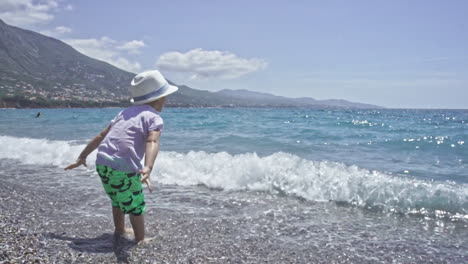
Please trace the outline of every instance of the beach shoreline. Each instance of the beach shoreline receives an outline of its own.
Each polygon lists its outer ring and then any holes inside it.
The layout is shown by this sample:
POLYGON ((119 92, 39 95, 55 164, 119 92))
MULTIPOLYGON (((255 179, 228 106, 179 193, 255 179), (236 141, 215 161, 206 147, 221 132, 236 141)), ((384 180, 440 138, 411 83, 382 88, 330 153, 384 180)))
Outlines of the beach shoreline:
POLYGON ((196 219, 169 209, 150 210, 146 215, 147 236, 156 238, 145 245, 135 245, 132 237, 116 238, 113 234, 111 215, 98 217, 75 212, 69 208, 78 207, 83 200, 77 199, 77 194, 57 187, 37 190, 14 182, 5 175, 0 181, 0 228, 0 263, 198 263, 258 263, 258 261, 273 263, 307 263, 308 256, 312 258, 313 252, 293 252, 277 243, 273 237, 257 237, 253 234, 247 238, 238 237, 238 232, 228 219, 196 219), (239 243, 230 243, 234 238, 239 243))
MULTIPOLYGON (((179 209, 176 203, 173 208, 157 206, 147 211, 146 218, 147 236, 156 238, 147 244, 136 246, 132 241, 132 237, 114 238, 110 207, 108 215, 93 214, 95 204, 84 197, 72 186, 35 187, 31 184, 21 184, 21 176, 5 174, 0 181, 0 263, 260 263, 395 263, 457 263, 461 255, 451 256, 442 250, 445 246, 456 247, 460 255, 461 245, 440 244, 431 255, 426 252, 427 245, 420 245, 418 251, 408 251, 406 246, 419 244, 418 238, 409 239, 410 234, 400 237, 398 223, 406 223, 405 218, 400 219, 382 215, 382 227, 390 228, 385 236, 379 235, 376 230, 353 225, 344 218, 337 222, 326 217, 329 213, 318 214, 308 226, 298 227, 291 225, 296 216, 287 217, 276 215, 274 207, 265 203, 265 213, 253 216, 245 215, 245 211, 238 211, 236 205, 226 210, 236 212, 230 217, 215 211, 199 215, 179 209), (342 245, 328 244, 340 238, 339 234, 347 229, 356 229, 355 238, 346 238, 342 245), (313 235, 301 243, 290 239, 307 232, 313 235), (276 219, 277 231, 270 230, 267 224, 272 218, 276 219), (73 209, 82 207, 83 203, 90 206, 85 212, 73 209), (331 235, 327 244, 323 238, 331 235), (382 257, 381 250, 388 251, 382 257), (374 248, 376 255, 369 254, 374 248), (380 244, 387 239, 387 244, 380 244)), ((306 207, 329 208, 331 215, 336 215, 335 209, 344 217, 353 211, 362 216, 363 210, 358 208, 336 207, 328 203, 310 204, 304 201, 306 207)), ((155 191, 164 197, 165 189, 157 186, 155 191)), ((284 197, 293 204, 300 205, 301 201, 284 197)), ((425 232, 422 226, 412 231, 416 232, 425 232)), ((375 217, 374 213, 369 213, 369 217, 375 217)), ((415 219, 409 218, 414 226, 415 219)), ((215 196, 206 198, 217 200, 215 196)))

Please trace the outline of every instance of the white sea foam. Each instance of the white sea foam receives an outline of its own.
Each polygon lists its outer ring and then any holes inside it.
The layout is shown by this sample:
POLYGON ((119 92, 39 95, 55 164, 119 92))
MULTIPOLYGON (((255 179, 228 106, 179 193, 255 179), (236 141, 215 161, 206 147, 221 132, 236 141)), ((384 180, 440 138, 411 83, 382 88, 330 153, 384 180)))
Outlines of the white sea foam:
MULTIPOLYGON (((8 136, 0 136, 0 159, 18 159, 22 164, 52 165, 62 167, 74 162, 84 147, 84 145, 74 145, 67 141, 61 141, 41 139, 23 138, 19 138, 8 136)), ((91 155, 87 163, 93 164, 95 161, 95 155, 91 155)))
MULTIPOLYGON (((254 153, 232 155, 224 152, 216 153, 196 152, 180 153, 163 151, 159 155, 153 177, 155 181, 163 184, 194 185, 202 184, 211 188, 240 191, 245 190, 278 193, 297 196, 312 201, 333 201, 349 203, 364 207, 375 207, 407 213, 416 212, 447 212, 464 217, 468 215, 468 184, 458 184, 447 182, 434 182, 400 177, 334 162, 306 160, 295 155, 279 152, 263 158, 254 153)), ((50 165, 63 167, 74 161, 85 145, 74 145, 66 141, 52 141, 41 139, 19 138, 4 136, 0 136, 0 159, 9 158, 18 159, 21 163, 31 164, 50 165)), ((90 155, 89 166, 93 164, 95 155, 90 155)))
POLYGON ((311 201, 334 201, 351 203, 363 207, 378 207, 388 210, 395 210, 401 212, 421 212, 437 210, 465 215, 468 213, 468 185, 445 182, 432 182, 421 180, 398 177, 376 171, 371 171, 354 166, 347 166, 341 163, 322 161, 310 161, 291 154, 279 152, 266 157, 260 157, 253 153, 234 155, 222 152, 218 153, 192 152, 185 154, 173 152, 164 152, 158 160, 158 181, 167 184, 190 185, 202 184, 212 188, 220 188, 226 190, 251 190, 272 192, 298 196, 311 201))

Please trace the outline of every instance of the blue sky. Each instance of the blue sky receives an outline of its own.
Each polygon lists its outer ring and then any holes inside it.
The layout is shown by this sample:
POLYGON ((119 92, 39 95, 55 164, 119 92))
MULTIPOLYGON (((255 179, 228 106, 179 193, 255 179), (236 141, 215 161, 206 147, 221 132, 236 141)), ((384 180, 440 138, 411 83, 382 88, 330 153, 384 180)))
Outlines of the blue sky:
POLYGON ((199 89, 214 91, 225 89, 245 89, 292 97, 312 97, 318 99, 341 99, 390 107, 427 108, 468 108, 468 1, 247 1, 130 1, 0 0, 0 17, 7 23, 30 29, 61 39, 87 55, 101 59, 132 72, 158 68, 172 81, 199 89))

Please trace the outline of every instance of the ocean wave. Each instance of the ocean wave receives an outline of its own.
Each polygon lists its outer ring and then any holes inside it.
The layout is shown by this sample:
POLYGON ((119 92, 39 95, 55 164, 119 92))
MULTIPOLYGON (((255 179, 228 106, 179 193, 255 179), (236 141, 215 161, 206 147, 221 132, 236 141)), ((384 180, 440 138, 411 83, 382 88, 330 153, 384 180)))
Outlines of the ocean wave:
MULTIPOLYGON (((42 139, 24 138, 20 138, 8 136, 0 136, 0 144, 1 148, 0 153, 0 159, 16 159, 25 164, 50 165, 62 167, 74 162, 83 149, 85 145, 76 144, 72 141, 63 141, 42 139)), ((91 155, 87 163, 93 164, 95 161, 95 155, 91 155)))
POLYGON ((192 152, 187 153, 165 152, 158 159, 157 166, 158 170, 157 181, 165 184, 194 185, 202 184, 212 188, 217 188, 225 190, 241 190, 262 191, 292 195, 311 201, 329 201, 344 202, 367 208, 380 208, 387 211, 394 211, 402 213, 418 213, 434 215, 448 215, 460 218, 468 218, 468 185, 448 182, 436 182, 405 178, 335 162, 306 160, 292 154, 279 152, 265 157, 260 157, 254 153, 235 155, 223 152, 218 153, 192 152))
MULTIPOLYGON (((427 181, 396 176, 378 171, 372 171, 356 166, 350 166, 336 162, 307 160, 292 154, 278 152, 262 158, 255 153, 249 153, 234 155, 225 152, 209 153, 203 151, 183 153, 162 151, 157 160, 153 180, 163 184, 172 184, 188 186, 199 185, 230 191, 257 191, 284 194, 299 197, 311 201, 328 201, 343 202, 366 208, 379 208, 385 211, 392 211, 408 214, 422 214, 426 215, 468 219, 468 184, 458 184, 450 182, 427 181)), ((18 159, 21 163, 59 166, 63 167, 75 160, 85 145, 76 145, 68 141, 56 141, 41 139, 19 138, 7 136, 0 136, 0 159, 18 159)), ((90 155, 89 166, 94 162, 95 155, 90 155)))

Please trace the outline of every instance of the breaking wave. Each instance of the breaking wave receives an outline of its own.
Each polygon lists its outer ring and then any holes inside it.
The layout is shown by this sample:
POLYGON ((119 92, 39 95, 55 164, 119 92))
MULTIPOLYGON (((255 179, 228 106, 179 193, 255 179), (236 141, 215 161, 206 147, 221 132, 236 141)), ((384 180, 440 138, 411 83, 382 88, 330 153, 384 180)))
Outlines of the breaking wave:
MULTIPOLYGON (((261 157, 254 153, 234 155, 225 152, 209 153, 201 151, 184 153, 162 151, 157 159, 153 179, 161 184, 200 185, 230 191, 256 191, 276 193, 299 197, 311 201, 328 201, 343 202, 366 208, 379 208, 385 211, 391 211, 408 214, 419 214, 468 220, 468 184, 460 184, 449 182, 428 181, 397 176, 378 171, 371 171, 354 165, 350 166, 340 163, 324 161, 315 161, 304 159, 292 154, 278 152, 268 156, 261 157)), ((51 165, 61 167, 66 166, 78 156, 85 145, 67 141, 54 141, 42 139, 20 138, 0 135, 0 159, 16 159, 25 164, 51 165)), ((95 155, 91 155, 88 164, 93 165, 95 155)))

